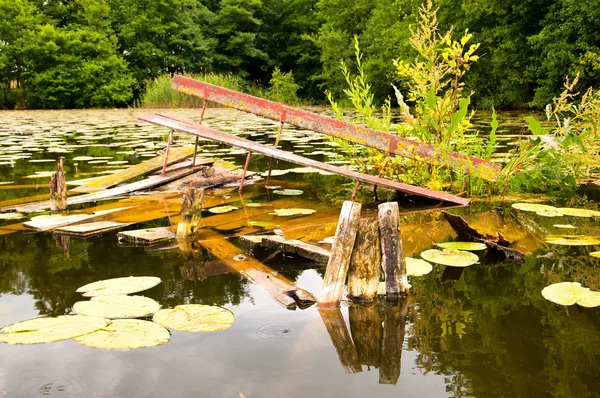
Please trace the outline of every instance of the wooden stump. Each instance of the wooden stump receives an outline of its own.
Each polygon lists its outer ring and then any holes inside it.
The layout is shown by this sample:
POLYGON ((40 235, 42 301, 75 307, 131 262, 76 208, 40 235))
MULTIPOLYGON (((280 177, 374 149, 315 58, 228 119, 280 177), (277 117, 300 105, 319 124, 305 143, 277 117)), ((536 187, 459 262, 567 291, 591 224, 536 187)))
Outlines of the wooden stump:
POLYGON ((399 220, 400 222, 398 204, 394 202, 384 203, 379 205, 378 210, 379 225, 383 262, 383 266, 385 271, 386 289, 386 298, 393 299, 398 296, 407 294, 410 287, 407 277, 405 259, 400 229, 399 220))
POLYGON ((53 212, 61 212, 66 211, 67 207, 67 199, 66 180, 63 167, 63 157, 59 157, 57 167, 57 171, 52 175, 49 183, 50 197, 50 207, 53 212))
POLYGON ((324 309, 333 309, 339 307, 342 296, 352 251, 354 246, 359 224, 361 208, 361 204, 349 201, 345 201, 342 208, 338 222, 334 242, 332 246, 331 255, 326 270, 320 295, 318 301, 318 307, 324 309))
POLYGON ((370 220, 362 219, 359 223, 359 228, 351 258, 348 274, 348 298, 353 301, 360 302, 369 302, 376 299, 381 267, 381 254, 379 230, 379 225, 377 220, 370 220))
POLYGON ((381 348, 383 332, 382 326, 383 318, 379 311, 378 303, 372 303, 367 305, 363 304, 354 304, 349 306, 349 319, 351 335, 355 345, 359 360, 361 364, 378 368, 380 366, 381 354, 381 348))
POLYGON ((383 336, 382 345, 381 360, 379 372, 379 384, 396 384, 401 374, 401 361, 403 345, 405 334, 406 321, 408 310, 408 304, 405 298, 398 301, 386 301, 384 316, 383 336))
POLYGON ((328 332, 332 342, 338 354, 340 362, 344 368, 345 372, 350 374, 362 372, 362 368, 356 349, 348 331, 342 314, 339 308, 332 310, 318 310, 328 332))
POLYGON ((198 231, 200 227, 203 194, 204 190, 190 187, 185 189, 183 196, 183 200, 180 219, 177 228, 176 237, 179 239, 187 239, 193 237, 198 231))

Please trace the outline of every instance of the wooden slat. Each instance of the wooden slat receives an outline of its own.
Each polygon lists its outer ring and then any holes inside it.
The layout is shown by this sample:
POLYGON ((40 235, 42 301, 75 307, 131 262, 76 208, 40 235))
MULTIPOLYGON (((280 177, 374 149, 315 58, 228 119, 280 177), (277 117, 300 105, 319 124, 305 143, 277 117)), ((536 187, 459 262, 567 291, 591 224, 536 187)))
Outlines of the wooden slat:
POLYGON ((116 212, 127 209, 128 208, 119 208, 115 209, 104 210, 89 214, 54 215, 47 216, 47 215, 35 217, 28 221, 23 223, 23 225, 30 229, 37 231, 49 231, 61 227, 95 219, 116 212))
POLYGON ((65 235, 77 237, 87 237, 100 234, 122 228, 123 228, 131 224, 126 223, 119 223, 111 221, 98 221, 84 224, 61 227, 56 229, 54 233, 61 235, 65 235))
POLYGON ((156 228, 152 228, 128 231, 119 232, 118 237, 119 241, 128 241, 142 245, 154 245, 154 244, 175 238, 175 233, 168 227, 158 227, 156 228))

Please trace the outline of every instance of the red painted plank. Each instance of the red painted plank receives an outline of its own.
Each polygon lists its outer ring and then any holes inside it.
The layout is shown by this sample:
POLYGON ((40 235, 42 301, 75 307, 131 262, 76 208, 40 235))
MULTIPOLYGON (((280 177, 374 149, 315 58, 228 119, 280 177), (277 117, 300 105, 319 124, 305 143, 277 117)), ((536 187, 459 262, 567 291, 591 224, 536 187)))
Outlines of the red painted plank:
POLYGON ((311 130, 396 155, 422 160, 430 164, 440 165, 488 180, 495 181, 502 167, 498 164, 451 151, 444 151, 434 146, 383 132, 352 124, 347 122, 295 108, 225 88, 175 74, 172 80, 172 88, 178 91, 243 111, 311 130))
POLYGON ((376 185, 411 194, 442 201, 450 202, 462 205, 468 205, 471 200, 449 194, 397 182, 349 170, 303 157, 295 154, 277 149, 271 146, 267 146, 233 135, 192 122, 166 115, 157 114, 141 115, 138 119, 172 129, 196 135, 203 138, 229 145, 278 159, 287 161, 308 167, 312 167, 356 180, 364 183, 376 185))

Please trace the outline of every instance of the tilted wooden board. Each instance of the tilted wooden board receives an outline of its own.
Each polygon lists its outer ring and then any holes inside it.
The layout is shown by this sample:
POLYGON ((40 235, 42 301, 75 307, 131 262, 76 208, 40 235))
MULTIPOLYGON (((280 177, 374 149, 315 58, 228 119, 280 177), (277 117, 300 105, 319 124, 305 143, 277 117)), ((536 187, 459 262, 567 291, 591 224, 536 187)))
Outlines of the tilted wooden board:
POLYGON ((156 228, 152 228, 119 232, 118 236, 119 242, 126 241, 142 245, 151 245, 175 238, 175 233, 168 227, 158 227, 156 228))
POLYGON ((25 227, 38 231, 47 231, 61 227, 86 221, 88 221, 116 212, 127 209, 126 207, 99 211, 92 214, 81 214, 63 215, 41 216, 35 217, 28 221, 23 223, 25 227))
POLYGON ((62 227, 56 229, 54 233, 61 235, 65 235, 77 237, 86 237, 100 234, 122 228, 132 224, 124 223, 119 223, 111 221, 98 221, 89 223, 62 227))

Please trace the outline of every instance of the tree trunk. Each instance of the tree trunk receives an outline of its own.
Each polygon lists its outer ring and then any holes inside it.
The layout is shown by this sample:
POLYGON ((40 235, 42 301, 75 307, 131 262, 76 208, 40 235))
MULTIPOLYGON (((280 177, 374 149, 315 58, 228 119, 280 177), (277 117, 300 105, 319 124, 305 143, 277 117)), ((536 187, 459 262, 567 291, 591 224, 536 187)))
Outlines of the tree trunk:
POLYGON ((393 299, 401 295, 407 294, 410 287, 408 283, 403 245, 400 231, 399 220, 400 222, 398 204, 394 202, 379 204, 379 225, 381 241, 381 248, 385 273, 386 285, 386 298, 393 299))
POLYGON ((177 228, 176 235, 177 239, 188 239, 194 237, 200 228, 203 193, 205 190, 189 187, 184 191, 180 219, 177 228))
POLYGON ((369 302, 374 300, 377 295, 377 288, 379 281, 381 265, 381 251, 380 246, 379 225, 377 220, 370 220, 362 219, 359 224, 359 228, 351 258, 348 275, 348 298, 353 301, 360 302, 369 302))
POLYGON ((64 212, 67 208, 67 202, 66 181, 63 166, 63 157, 60 157, 58 161, 57 167, 57 171, 53 174, 49 183, 50 197, 50 207, 53 212, 64 212))

